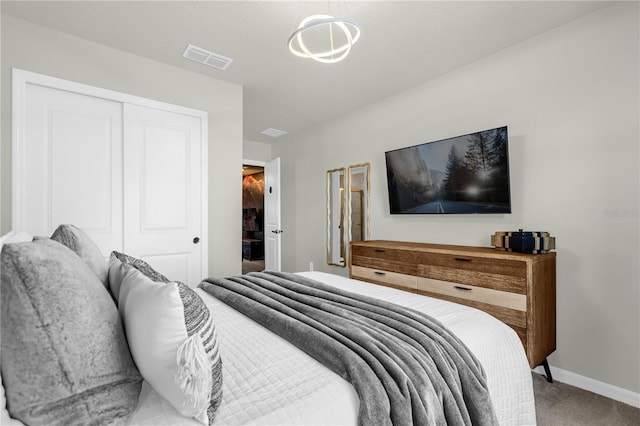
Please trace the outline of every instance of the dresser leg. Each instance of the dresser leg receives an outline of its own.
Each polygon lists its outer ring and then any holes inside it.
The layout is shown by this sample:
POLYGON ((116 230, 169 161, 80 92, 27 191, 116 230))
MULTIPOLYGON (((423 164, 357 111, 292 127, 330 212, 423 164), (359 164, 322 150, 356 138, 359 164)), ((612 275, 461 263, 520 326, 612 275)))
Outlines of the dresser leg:
POLYGON ((548 384, 549 383, 553 383, 553 380, 548 362, 546 357, 540 365, 542 365, 545 371, 546 376, 548 384))

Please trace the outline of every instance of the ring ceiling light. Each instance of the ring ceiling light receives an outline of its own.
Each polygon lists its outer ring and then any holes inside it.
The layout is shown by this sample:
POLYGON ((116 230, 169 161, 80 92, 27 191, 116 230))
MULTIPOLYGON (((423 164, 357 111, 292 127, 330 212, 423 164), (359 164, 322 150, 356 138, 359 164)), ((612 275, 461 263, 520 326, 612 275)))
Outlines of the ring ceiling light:
POLYGON ((313 15, 302 20, 297 30, 292 33, 288 41, 289 50, 295 55, 305 58, 309 58, 322 63, 335 63, 340 61, 348 55, 352 47, 358 40, 360 36, 360 29, 354 21, 342 18, 337 18, 327 15, 313 15), (322 38, 323 42, 318 42, 317 38, 322 38))

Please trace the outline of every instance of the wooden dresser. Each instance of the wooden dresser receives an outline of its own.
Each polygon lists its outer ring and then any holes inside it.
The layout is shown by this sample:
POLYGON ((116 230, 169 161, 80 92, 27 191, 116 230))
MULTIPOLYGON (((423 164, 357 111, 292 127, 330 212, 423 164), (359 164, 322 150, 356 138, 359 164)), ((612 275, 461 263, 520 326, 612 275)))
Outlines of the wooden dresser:
POLYGON ((489 313, 515 330, 523 343, 531 368, 543 364, 548 371, 546 357, 556 349, 556 253, 527 254, 502 251, 491 248, 390 241, 372 241, 351 242, 350 259, 350 277, 356 279, 409 291, 474 307, 489 313))

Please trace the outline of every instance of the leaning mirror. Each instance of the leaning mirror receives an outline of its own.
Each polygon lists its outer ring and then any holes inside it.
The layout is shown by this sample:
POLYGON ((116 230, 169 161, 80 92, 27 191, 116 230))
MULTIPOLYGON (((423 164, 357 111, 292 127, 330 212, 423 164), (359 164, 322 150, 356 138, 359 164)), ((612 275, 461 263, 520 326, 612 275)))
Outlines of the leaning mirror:
POLYGON ((340 168, 327 171, 327 261, 329 265, 346 266, 345 239, 345 216, 346 196, 345 192, 346 172, 345 168, 340 168))
POLYGON ((370 233, 370 163, 363 163, 349 166, 348 171, 349 201, 349 216, 348 231, 349 229, 348 241, 361 241, 369 239, 370 233))

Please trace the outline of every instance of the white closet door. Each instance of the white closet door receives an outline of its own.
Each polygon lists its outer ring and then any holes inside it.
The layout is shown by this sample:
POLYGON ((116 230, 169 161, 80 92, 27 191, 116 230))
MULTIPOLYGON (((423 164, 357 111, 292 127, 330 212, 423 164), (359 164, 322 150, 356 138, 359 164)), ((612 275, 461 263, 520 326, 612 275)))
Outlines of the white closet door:
POLYGON ((14 229, 26 231, 34 235, 49 236, 59 224, 74 224, 87 232, 107 257, 114 248, 122 247, 122 103, 32 84, 25 84, 24 120, 19 127, 21 139, 14 146, 14 191, 13 195, 14 229))
POLYGON ((202 245, 199 240, 207 236, 202 235, 201 211, 202 165, 201 118, 156 109, 124 104, 124 192, 125 230, 125 252, 144 260, 171 280, 178 280, 195 287, 202 278, 202 245))

